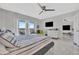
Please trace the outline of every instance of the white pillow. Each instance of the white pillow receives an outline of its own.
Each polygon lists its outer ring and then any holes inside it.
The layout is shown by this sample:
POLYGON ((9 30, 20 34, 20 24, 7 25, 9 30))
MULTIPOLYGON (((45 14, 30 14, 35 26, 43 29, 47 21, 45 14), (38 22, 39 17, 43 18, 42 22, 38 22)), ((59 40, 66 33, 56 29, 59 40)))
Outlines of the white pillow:
POLYGON ((0 41, 4 46, 9 47, 15 47, 14 43, 15 43, 15 40, 13 44, 11 41, 14 39, 14 35, 10 32, 5 32, 7 33, 2 34, 0 38, 0 41))
POLYGON ((10 42, 13 38, 14 40, 14 35, 12 33, 8 32, 6 34, 5 32, 2 36, 1 34, 2 37, 10 42))

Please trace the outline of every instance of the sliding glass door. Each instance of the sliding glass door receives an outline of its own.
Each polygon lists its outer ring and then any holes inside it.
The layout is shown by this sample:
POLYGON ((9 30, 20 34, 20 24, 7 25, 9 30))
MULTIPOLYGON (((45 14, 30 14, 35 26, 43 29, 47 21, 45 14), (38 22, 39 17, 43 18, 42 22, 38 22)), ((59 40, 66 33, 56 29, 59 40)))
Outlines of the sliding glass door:
POLYGON ((28 21, 28 22, 23 20, 19 20, 18 25, 18 30, 20 35, 31 34, 35 34, 35 23, 30 21, 28 21))
POLYGON ((29 22, 28 25, 29 33, 31 34, 35 34, 35 23, 31 22, 29 22))
POLYGON ((18 27, 19 34, 24 35, 25 35, 26 26, 26 22, 22 20, 19 20, 18 25, 19 29, 18 27))

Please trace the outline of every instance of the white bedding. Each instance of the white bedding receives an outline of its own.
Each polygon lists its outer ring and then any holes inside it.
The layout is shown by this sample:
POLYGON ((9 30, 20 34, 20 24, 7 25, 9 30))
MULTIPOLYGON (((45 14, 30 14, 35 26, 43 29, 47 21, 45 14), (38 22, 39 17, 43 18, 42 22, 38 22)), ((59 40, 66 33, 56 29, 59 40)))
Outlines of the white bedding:
POLYGON ((39 41, 44 39, 46 37, 42 36, 44 37, 37 35, 20 35, 22 36, 17 36, 14 38, 14 42, 16 39, 16 44, 14 45, 19 46, 21 47, 26 46, 39 41))
MULTIPOLYGON (((40 42, 38 41, 45 39, 47 37, 43 36, 44 37, 37 35, 19 35, 21 36, 17 36, 12 40, 15 41, 16 39, 16 44, 14 45, 22 47, 27 46, 36 42, 40 42)), ((0 45, 1 49, 0 47, 0 54, 4 54, 8 53, 8 52, 5 47, 5 45, 1 44, 0 45)), ((3 43, 4 43, 4 42, 3 41, 3 43)))
POLYGON ((3 54, 8 53, 8 52, 5 47, 14 48, 16 46, 24 47, 25 46, 32 44, 36 42, 38 42, 44 39, 45 38, 47 38, 45 36, 33 35, 25 35, 15 36, 11 33, 9 32, 4 33, 3 35, 1 35, 0 39, 0 43, 3 43, 1 44, 0 45, 1 49, 0 47, 0 54, 3 54), (16 42, 14 46, 14 44, 15 40, 16 42), (11 40, 12 40, 12 41, 11 42, 11 40))

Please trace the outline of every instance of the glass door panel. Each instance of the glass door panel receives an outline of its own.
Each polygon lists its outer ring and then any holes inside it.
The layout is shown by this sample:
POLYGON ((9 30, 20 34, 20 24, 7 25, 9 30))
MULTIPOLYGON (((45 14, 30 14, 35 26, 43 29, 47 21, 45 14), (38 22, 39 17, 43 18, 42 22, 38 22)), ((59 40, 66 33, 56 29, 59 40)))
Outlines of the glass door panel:
POLYGON ((25 35, 26 23, 25 21, 21 20, 19 20, 19 25, 18 23, 19 30, 19 34, 24 35, 25 35))

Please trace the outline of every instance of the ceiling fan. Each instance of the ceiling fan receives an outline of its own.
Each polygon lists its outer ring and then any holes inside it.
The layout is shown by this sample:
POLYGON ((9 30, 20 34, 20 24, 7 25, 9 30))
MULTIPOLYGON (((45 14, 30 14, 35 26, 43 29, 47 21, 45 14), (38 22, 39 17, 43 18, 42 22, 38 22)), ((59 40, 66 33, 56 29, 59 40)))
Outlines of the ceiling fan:
POLYGON ((45 11, 55 11, 55 9, 47 9, 45 5, 44 6, 40 6, 42 5, 38 3, 38 5, 42 10, 39 14, 39 15, 43 13, 45 11))

